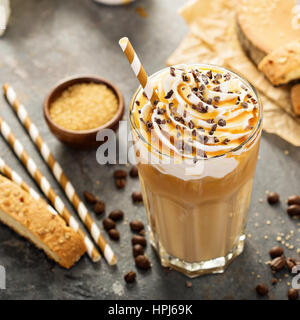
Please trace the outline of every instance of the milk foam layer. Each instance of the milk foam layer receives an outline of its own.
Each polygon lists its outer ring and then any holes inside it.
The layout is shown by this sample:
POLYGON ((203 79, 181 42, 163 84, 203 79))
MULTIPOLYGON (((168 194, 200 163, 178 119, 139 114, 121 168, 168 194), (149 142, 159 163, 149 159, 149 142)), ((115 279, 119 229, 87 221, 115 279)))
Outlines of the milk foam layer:
POLYGON ((153 149, 157 150, 174 158, 198 160, 222 155, 237 147, 250 137, 257 124, 259 116, 259 109, 255 94, 250 86, 233 73, 222 69, 211 69, 197 65, 181 65, 167 69, 153 78, 152 83, 159 97, 154 107, 140 91, 132 108, 135 125, 140 133, 153 149))

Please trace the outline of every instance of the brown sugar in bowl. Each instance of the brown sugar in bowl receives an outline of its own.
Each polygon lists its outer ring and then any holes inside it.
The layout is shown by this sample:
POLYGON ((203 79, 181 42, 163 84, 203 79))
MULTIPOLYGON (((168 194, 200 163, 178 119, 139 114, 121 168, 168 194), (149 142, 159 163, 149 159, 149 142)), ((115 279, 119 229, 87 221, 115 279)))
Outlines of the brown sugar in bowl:
POLYGON ((111 129, 115 131, 118 129, 119 123, 124 113, 124 99, 122 94, 117 87, 108 81, 97 76, 92 75, 90 76, 77 76, 64 80, 56 85, 45 98, 43 108, 45 120, 50 130, 61 142, 74 148, 83 149, 94 148, 100 145, 102 142, 96 140, 97 132, 103 129, 111 129), (106 85, 115 94, 118 101, 118 108, 113 118, 101 126, 93 129, 77 131, 78 130, 69 130, 59 125, 53 121, 50 115, 50 108, 53 102, 68 88, 76 84, 82 84, 84 83, 93 83, 106 85))

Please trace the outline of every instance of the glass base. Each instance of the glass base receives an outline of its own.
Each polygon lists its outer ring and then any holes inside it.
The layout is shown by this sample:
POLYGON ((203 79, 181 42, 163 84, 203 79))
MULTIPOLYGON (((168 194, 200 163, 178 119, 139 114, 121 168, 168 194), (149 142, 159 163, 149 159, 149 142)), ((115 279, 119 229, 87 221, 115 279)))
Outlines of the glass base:
POLYGON ((160 258, 162 266, 171 268, 178 271, 191 278, 194 278, 206 274, 212 274, 223 273, 232 260, 243 252, 245 239, 245 234, 242 234, 239 238, 236 245, 233 248, 226 256, 204 261, 191 263, 184 261, 174 257, 167 253, 161 244, 156 242, 152 232, 150 230, 150 240, 152 245, 157 252, 160 258))

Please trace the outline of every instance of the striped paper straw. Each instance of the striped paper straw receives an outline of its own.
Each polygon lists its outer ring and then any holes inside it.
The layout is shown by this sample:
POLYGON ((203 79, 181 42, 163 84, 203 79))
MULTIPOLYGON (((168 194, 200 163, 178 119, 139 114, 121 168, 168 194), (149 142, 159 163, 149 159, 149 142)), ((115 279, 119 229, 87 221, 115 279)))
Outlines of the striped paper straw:
POLYGON ((110 265, 115 265, 117 261, 117 258, 109 245, 104 238, 99 228, 92 218, 83 202, 80 199, 73 186, 64 173, 60 165, 51 153, 49 148, 42 138, 37 128, 28 115, 27 111, 23 105, 19 101, 13 88, 7 84, 3 84, 4 93, 9 103, 13 108, 27 131, 32 140, 35 144, 43 158, 48 165, 59 184, 60 184, 66 195, 76 210, 81 220, 89 231, 95 242, 100 248, 105 258, 110 265))
POLYGON ((154 104, 159 101, 159 97, 153 89, 150 79, 148 77, 146 72, 139 59, 128 38, 127 37, 123 37, 123 38, 119 40, 119 44, 121 47, 125 55, 131 66, 134 73, 138 79, 140 83, 143 88, 146 95, 149 101, 153 104, 154 104))
POLYGON ((67 209, 59 196, 55 192, 46 178, 42 174, 33 160, 28 154, 19 140, 17 140, 8 124, 0 117, 0 130, 2 135, 9 144, 17 156, 24 165, 27 170, 36 182, 44 194, 47 198, 52 204, 57 211, 64 219, 68 224, 68 225, 81 235, 83 239, 86 246, 87 252, 93 261, 95 262, 99 261, 101 256, 97 250, 92 242, 80 227, 78 223, 74 217, 70 213, 67 209))

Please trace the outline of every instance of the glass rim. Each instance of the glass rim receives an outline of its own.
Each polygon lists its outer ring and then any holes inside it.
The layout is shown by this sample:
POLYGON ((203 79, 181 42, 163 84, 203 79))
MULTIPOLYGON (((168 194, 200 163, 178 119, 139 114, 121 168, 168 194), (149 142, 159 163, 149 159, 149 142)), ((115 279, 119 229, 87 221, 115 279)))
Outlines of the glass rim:
MULTIPOLYGON (((259 117, 256 126, 250 136, 244 141, 236 147, 228 150, 223 153, 222 154, 207 158, 203 158, 203 160, 216 159, 227 155, 228 154, 233 153, 243 148, 248 142, 252 140, 256 135, 259 131, 262 125, 263 113, 261 100, 259 95, 255 87, 251 83, 238 73, 227 68, 216 65, 211 64, 195 63, 190 64, 184 64, 172 65, 176 68, 182 66, 197 66, 203 68, 211 69, 215 69, 231 73, 238 77, 242 82, 252 90, 258 103, 259 109, 259 117)), ((136 100, 137 96, 143 88, 142 88, 141 84, 137 89, 132 97, 129 107, 129 115, 131 127, 133 128, 139 138, 150 147, 152 153, 152 148, 160 155, 167 157, 172 158, 170 155, 162 153, 161 151, 154 147, 146 140, 137 127, 133 117, 132 107, 136 100)), ((159 74, 164 72, 168 70, 171 66, 170 67, 166 67, 156 72, 149 77, 149 79, 152 79, 159 74)))

